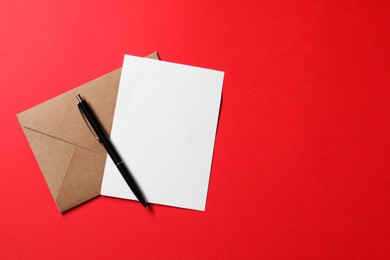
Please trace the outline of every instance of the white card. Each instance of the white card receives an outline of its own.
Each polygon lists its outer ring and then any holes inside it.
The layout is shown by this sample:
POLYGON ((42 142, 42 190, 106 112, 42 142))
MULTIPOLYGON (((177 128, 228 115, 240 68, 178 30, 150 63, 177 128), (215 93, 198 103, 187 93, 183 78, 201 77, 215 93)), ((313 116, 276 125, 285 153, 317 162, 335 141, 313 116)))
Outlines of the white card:
MULTIPOLYGON (((153 203, 198 210, 205 210, 206 201, 220 104, 224 72, 150 59, 125 55, 121 76, 117 101, 111 135, 111 139, 149 203, 153 203)), ((137 200, 110 158, 107 158, 101 191, 101 195, 137 200)))

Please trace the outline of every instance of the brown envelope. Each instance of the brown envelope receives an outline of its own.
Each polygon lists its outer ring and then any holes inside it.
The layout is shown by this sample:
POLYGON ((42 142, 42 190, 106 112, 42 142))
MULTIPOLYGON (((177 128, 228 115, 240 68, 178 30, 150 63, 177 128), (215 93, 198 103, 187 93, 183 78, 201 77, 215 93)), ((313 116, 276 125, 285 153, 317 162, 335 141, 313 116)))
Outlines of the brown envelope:
MULTIPOLYGON (((20 123, 60 212, 68 210, 99 195, 101 188, 103 173, 107 154, 104 148, 94 137, 84 121, 78 109, 76 95, 80 94, 88 103, 97 115, 105 130, 110 135, 117 96, 121 69, 117 69, 96 79, 18 114, 17 117, 20 123)), ((159 59, 158 53, 151 53, 147 58, 159 59)))

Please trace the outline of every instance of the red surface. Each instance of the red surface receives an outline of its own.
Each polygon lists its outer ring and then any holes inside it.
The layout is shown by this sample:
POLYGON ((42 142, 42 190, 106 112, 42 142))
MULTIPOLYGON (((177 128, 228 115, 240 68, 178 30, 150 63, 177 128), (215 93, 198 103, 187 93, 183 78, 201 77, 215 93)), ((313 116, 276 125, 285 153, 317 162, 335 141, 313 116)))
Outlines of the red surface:
POLYGON ((390 22, 388 1, 213 1, 4 1, 0 1, 0 102, 1 106, 0 193, 0 259, 390 259, 390 174, 390 108, 390 22), (206 212, 201 212, 158 206, 150 214, 137 203, 116 199, 100 197, 61 216, 57 209, 17 120, 15 114, 119 67, 125 53, 142 56, 157 50, 165 60, 226 71, 223 94, 223 102, 216 142, 206 212))

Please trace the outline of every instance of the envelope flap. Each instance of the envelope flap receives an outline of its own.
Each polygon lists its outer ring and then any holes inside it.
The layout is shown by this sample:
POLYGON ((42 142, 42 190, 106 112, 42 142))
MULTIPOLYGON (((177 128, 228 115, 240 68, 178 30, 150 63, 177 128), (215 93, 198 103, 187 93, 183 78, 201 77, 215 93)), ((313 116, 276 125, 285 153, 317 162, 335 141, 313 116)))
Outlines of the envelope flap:
POLYGON ((26 128, 22 128, 43 174, 47 184, 53 197, 56 198, 60 189, 62 183, 69 164, 73 155, 76 146, 71 144, 26 128), (48 154, 53 156, 47 156, 48 154))
POLYGON ((95 139, 83 119, 78 109, 76 95, 79 94, 88 102, 94 111, 108 134, 110 135, 113 119, 121 70, 120 68, 96 79, 49 100, 23 112, 18 115, 19 122, 23 126, 31 129, 88 149, 102 153, 105 153, 104 148, 95 139))
POLYGON ((104 165, 105 165, 106 156, 75 145, 75 149, 67 169, 57 196, 55 198, 58 209, 63 212, 82 203, 98 196, 100 193, 102 181, 104 165))

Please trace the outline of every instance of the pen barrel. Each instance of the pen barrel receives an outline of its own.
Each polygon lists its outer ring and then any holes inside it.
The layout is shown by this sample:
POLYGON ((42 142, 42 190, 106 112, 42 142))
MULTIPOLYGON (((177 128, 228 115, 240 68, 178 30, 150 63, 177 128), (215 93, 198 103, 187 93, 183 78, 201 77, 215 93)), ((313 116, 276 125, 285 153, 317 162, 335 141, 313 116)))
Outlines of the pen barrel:
POLYGON ((80 110, 83 114, 96 134, 99 139, 99 142, 101 142, 117 168, 137 199, 141 202, 144 207, 148 205, 139 187, 116 150, 110 141, 110 140, 104 129, 90 107, 89 107, 87 103, 78 96, 79 103, 78 106, 80 110))
POLYGON ((104 129, 92 110, 87 103, 83 100, 82 102, 79 102, 78 106, 81 111, 82 111, 90 125, 95 132, 99 140, 103 145, 116 166, 119 162, 122 162, 122 160, 118 153, 111 143, 108 136, 104 130, 104 129))
POLYGON ((138 185, 135 180, 131 175, 127 167, 124 163, 121 163, 117 165, 117 167, 124 179, 129 187, 133 187, 131 189, 133 193, 136 197, 142 204, 145 207, 147 207, 147 203, 138 185))

